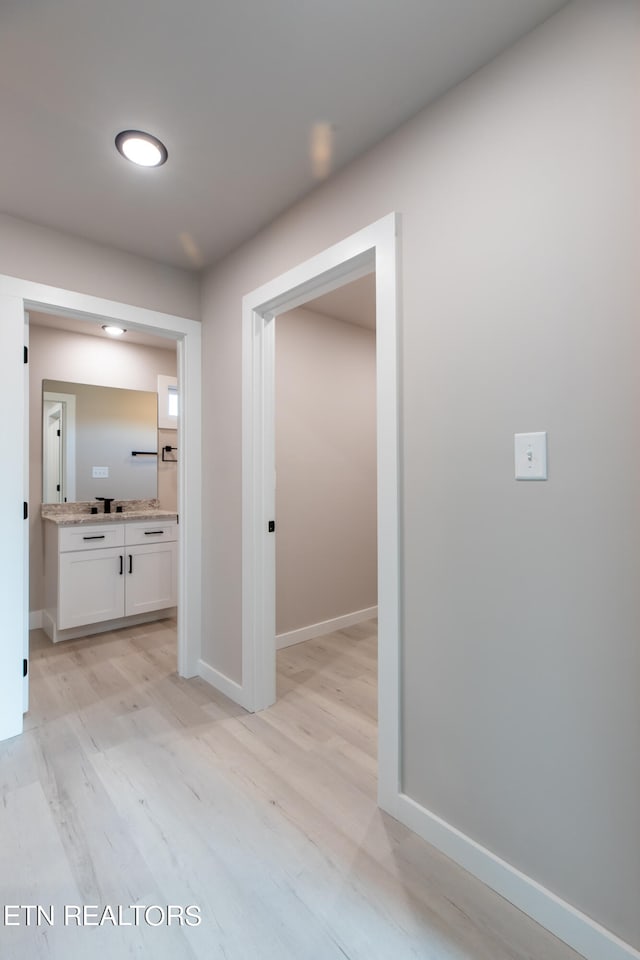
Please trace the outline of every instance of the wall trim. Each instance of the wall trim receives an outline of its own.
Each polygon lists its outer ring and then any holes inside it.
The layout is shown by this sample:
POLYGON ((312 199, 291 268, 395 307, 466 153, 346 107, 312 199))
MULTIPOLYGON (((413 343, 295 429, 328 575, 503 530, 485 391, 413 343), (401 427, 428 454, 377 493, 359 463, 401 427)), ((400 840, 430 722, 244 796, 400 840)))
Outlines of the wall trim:
POLYGON ((250 710, 246 690, 242 685, 231 679, 217 670, 201 658, 198 662, 198 676, 217 690, 233 701, 237 703, 246 710, 250 710))
POLYGON ((314 638, 329 634, 364 621, 377 617, 378 613, 377 605, 324 621, 319 622, 276 635, 276 648, 281 649, 314 638))
POLYGON ((589 917, 427 809, 405 794, 399 793, 396 799, 395 809, 391 813, 401 822, 583 956, 589 960, 640 960, 640 952, 589 917))
POLYGON ((43 625, 43 610, 34 610, 29 612, 29 630, 42 629, 43 625))

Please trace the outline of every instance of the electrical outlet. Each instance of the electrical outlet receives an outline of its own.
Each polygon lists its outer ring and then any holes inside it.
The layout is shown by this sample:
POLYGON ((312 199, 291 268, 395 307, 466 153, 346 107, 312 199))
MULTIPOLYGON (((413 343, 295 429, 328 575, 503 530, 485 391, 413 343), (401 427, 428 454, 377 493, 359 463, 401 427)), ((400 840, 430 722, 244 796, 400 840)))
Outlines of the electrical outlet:
POLYGON ((109 466, 92 466, 92 478, 96 479, 109 478, 109 466))

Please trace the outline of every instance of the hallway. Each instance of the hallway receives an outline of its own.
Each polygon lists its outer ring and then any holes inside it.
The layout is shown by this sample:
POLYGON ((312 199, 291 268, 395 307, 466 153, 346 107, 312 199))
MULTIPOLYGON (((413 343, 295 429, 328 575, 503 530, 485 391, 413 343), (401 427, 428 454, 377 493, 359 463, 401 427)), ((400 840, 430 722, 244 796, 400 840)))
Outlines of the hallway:
POLYGON ((10 815, 0 819, 0 885, 3 903, 55 906, 55 925, 5 926, 0 932, 2 960, 83 958, 88 956, 218 960, 409 960, 575 960, 577 955, 376 807, 376 625, 373 621, 278 652, 278 703, 260 715, 247 714, 200 680, 181 680, 175 673, 175 623, 165 621, 53 646, 39 630, 32 633, 32 706, 23 736, 0 744, 1 801, 10 815), (130 921, 130 905, 198 905, 202 919, 201 926, 63 926, 63 904, 123 905, 130 921))

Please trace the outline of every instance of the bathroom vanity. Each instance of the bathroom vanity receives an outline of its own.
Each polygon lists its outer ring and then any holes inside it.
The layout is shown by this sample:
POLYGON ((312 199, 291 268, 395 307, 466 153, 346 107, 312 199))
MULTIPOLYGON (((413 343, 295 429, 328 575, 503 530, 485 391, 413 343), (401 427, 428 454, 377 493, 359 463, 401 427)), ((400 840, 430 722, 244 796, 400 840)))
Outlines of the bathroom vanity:
POLYGON ((43 506, 42 514, 45 530, 45 608, 43 612, 43 628, 53 643, 170 616, 177 602, 177 516, 157 509, 130 509, 120 513, 83 514, 65 511, 70 505, 43 506))

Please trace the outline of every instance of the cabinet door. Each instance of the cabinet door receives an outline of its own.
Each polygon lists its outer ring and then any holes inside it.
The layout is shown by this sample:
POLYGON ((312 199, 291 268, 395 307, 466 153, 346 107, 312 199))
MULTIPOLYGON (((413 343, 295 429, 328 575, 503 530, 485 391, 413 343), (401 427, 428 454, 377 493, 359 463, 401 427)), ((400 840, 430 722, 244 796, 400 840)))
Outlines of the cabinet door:
POLYGON ((126 547, 126 597, 125 610, 127 616, 175 606, 177 602, 177 542, 172 542, 126 547))
POLYGON ((124 616, 124 549, 114 548, 66 552, 59 556, 59 591, 58 628, 63 629, 118 618, 124 616))

